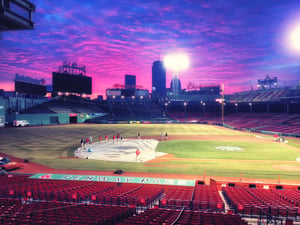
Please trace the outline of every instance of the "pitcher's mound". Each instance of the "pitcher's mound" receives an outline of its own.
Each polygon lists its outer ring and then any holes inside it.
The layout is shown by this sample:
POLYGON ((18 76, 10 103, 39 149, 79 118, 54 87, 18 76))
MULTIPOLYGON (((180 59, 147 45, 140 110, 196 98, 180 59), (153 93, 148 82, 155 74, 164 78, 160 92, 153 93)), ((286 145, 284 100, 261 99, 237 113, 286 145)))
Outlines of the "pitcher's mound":
POLYGON ((92 143, 92 144, 83 148, 79 148, 75 151, 74 155, 79 158, 91 159, 96 160, 114 161, 133 162, 144 162, 166 154, 161 152, 156 152, 156 148, 159 142, 154 139, 124 139, 121 141, 114 141, 110 140, 106 141, 92 143), (136 158, 136 150, 139 148, 140 154, 137 160, 136 158))

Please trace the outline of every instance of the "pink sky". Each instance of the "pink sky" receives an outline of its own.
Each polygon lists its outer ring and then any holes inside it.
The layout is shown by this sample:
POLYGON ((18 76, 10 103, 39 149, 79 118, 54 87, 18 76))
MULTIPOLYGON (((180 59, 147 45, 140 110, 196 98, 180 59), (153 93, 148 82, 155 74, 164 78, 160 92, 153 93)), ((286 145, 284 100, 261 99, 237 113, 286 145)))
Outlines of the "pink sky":
MULTIPOLYGON (((115 0, 89 1, 40 1, 31 1, 36 4, 36 11, 34 15, 35 29, 30 31, 24 31, 4 32, 0 41, 0 89, 13 90, 15 73, 39 79, 45 78, 47 85, 52 85, 52 72, 57 70, 64 60, 86 65, 87 75, 93 77, 93 96, 105 95, 105 90, 115 84, 124 84, 125 74, 136 75, 137 84, 147 89, 151 92, 152 76, 151 68, 154 61, 172 52, 185 52, 190 58, 190 68, 181 72, 180 77, 182 88, 186 88, 188 82, 192 82, 196 85, 210 83, 225 83, 225 93, 249 90, 256 87, 257 79, 261 79, 268 75, 278 77, 279 87, 290 86, 295 86, 300 78, 300 54, 290 49, 288 34, 300 22, 300 4, 299 0, 275 1, 248 1, 230 0, 196 1, 190 0, 172 1, 172 6, 166 1, 145 1, 137 0, 119 1, 115 0)), ((167 71, 167 87, 169 87, 172 73, 167 71)))

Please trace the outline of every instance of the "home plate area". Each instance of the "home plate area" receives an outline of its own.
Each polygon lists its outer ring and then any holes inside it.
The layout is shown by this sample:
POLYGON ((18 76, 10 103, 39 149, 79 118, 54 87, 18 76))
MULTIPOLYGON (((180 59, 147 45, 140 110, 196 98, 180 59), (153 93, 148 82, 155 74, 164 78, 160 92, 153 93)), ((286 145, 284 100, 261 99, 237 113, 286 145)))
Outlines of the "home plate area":
POLYGON ((76 149, 74 153, 75 157, 87 159, 98 160, 112 161, 133 162, 143 162, 151 160, 155 158, 167 154, 160 152, 156 152, 156 149, 159 142, 154 139, 124 139, 121 141, 116 141, 111 140, 98 142, 93 143, 84 147, 80 147, 76 149), (137 148, 140 152, 138 158, 136 154, 137 148))

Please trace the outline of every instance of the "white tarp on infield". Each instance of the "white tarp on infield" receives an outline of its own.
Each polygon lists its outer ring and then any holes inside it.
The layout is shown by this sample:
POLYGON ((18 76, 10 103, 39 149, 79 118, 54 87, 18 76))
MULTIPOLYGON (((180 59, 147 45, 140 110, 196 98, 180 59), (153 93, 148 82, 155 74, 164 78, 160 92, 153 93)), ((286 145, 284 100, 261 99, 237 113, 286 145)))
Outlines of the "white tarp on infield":
POLYGON ((156 152, 156 148, 159 142, 154 139, 123 139, 121 142, 120 140, 116 141, 109 140, 107 141, 95 142, 89 145, 84 148, 79 147, 79 148, 75 150, 75 157, 88 159, 99 160, 112 161, 135 162, 144 162, 166 154, 161 152, 156 152), (136 157, 136 150, 139 149, 140 153, 137 161, 136 157))

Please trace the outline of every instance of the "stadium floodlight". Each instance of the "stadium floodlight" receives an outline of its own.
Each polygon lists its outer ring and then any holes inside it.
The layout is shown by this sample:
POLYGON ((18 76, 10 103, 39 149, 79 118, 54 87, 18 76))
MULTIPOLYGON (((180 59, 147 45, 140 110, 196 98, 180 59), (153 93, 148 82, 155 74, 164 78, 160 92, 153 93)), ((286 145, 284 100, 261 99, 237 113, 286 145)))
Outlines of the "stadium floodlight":
POLYGON ((299 25, 293 29, 292 30, 289 35, 289 39, 290 47, 294 50, 298 52, 300 51, 300 25, 299 25))
POLYGON ((164 61, 164 66, 168 69, 172 70, 173 75, 171 87, 172 87, 172 92, 177 93, 180 89, 180 80, 178 79, 180 71, 181 71, 188 68, 189 66, 189 59, 186 54, 178 53, 176 54, 170 54, 165 56, 164 61))
POLYGON ((165 56, 164 60, 164 64, 167 69, 170 69, 174 71, 178 71, 187 69, 189 66, 189 59, 187 55, 182 53, 179 53, 175 54, 170 54, 165 56))

